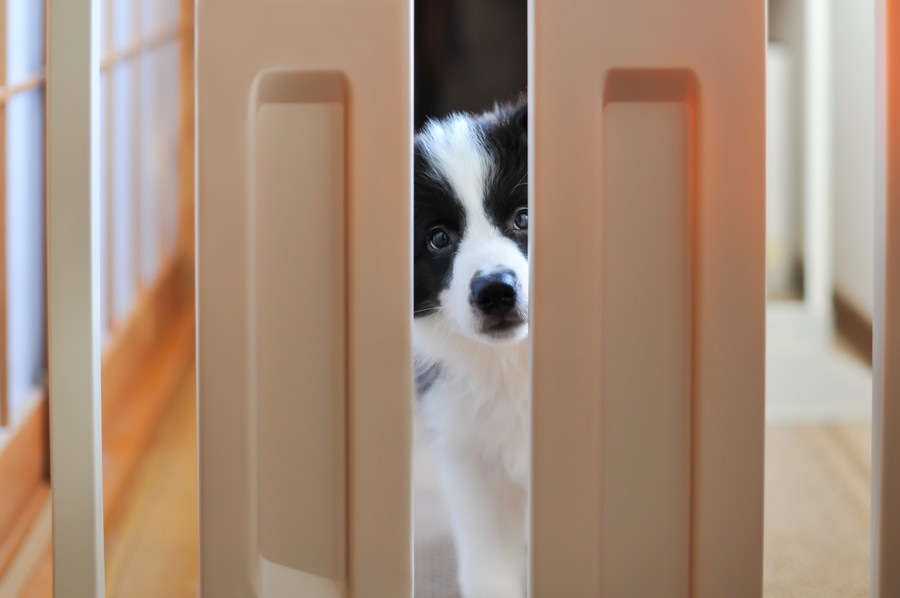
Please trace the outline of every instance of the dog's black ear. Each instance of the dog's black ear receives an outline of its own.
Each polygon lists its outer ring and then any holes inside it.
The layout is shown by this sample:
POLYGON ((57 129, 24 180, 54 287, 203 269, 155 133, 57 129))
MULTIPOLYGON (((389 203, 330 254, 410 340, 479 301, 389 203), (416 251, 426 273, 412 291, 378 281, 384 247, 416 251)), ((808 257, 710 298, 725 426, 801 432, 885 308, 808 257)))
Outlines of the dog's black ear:
POLYGON ((521 133, 522 139, 527 141, 528 133, 528 111, 527 103, 523 102, 516 107, 512 116, 511 120, 521 133))

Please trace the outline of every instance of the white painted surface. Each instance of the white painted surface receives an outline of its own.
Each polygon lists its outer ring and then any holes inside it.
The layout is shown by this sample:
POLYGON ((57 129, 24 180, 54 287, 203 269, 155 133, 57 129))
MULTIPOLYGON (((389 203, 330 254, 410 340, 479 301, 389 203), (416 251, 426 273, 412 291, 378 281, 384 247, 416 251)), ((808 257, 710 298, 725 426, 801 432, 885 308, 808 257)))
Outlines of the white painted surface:
POLYGON ((834 288, 863 315, 871 319, 873 314, 874 247, 872 226, 875 221, 875 171, 873 167, 875 156, 875 44, 875 13, 873 0, 833 0, 831 73, 833 143, 834 245, 834 288))
POLYGON ((833 164, 831 106, 831 72, 832 46, 830 42, 831 10, 832 0, 819 0, 805 3, 804 22, 804 71, 803 102, 805 167, 803 224, 804 228, 804 298, 808 316, 814 319, 825 335, 830 328, 833 296, 833 221, 832 172, 833 164))
POLYGON ((48 147, 48 296, 51 488, 53 509, 53 566, 55 598, 87 598, 104 596, 103 530, 100 403, 99 200, 99 3, 93 0, 50 0, 48 27, 48 78, 50 82, 47 107, 48 147))

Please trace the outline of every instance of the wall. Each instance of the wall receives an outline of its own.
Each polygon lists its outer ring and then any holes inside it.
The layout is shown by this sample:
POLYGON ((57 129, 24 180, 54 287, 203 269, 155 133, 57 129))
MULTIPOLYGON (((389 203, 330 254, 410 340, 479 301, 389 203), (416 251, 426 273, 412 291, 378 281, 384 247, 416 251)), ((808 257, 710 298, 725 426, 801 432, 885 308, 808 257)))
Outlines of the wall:
POLYGON ((873 0, 834 0, 832 4, 833 62, 832 80, 833 98, 833 140, 834 244, 835 290, 865 317, 871 319, 873 311, 874 155, 874 49, 875 14, 873 0))

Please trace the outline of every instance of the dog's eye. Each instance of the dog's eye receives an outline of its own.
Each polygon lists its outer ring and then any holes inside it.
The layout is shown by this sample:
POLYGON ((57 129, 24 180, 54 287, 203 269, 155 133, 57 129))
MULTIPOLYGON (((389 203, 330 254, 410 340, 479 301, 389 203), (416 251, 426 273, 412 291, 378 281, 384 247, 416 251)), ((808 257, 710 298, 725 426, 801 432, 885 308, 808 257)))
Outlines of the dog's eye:
POLYGON ((430 247, 434 250, 442 250, 448 247, 451 241, 450 235, 442 228, 434 228, 430 234, 429 243, 430 247))
POLYGON ((517 210, 513 218, 513 224, 516 229, 523 230, 528 230, 528 208, 521 208, 517 210))

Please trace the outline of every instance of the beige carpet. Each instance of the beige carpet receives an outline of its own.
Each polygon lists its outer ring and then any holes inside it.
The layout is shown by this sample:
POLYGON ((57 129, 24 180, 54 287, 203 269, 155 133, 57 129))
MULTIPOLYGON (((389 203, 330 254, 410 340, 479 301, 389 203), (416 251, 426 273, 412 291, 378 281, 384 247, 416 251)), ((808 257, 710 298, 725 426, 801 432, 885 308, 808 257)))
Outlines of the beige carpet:
MULTIPOLYGON (((868 424, 810 424, 806 425, 770 425, 767 430, 764 595, 768 598, 851 598, 867 596, 869 515, 870 433, 868 424)), ((444 509, 434 474, 434 463, 418 429, 414 464, 415 486, 415 597, 420 598, 458 598, 452 547, 444 509)))
POLYGON ((775 598, 861 598, 868 595, 870 484, 871 460, 869 424, 847 424, 843 425, 768 426, 767 433, 765 548, 765 596, 775 598))

